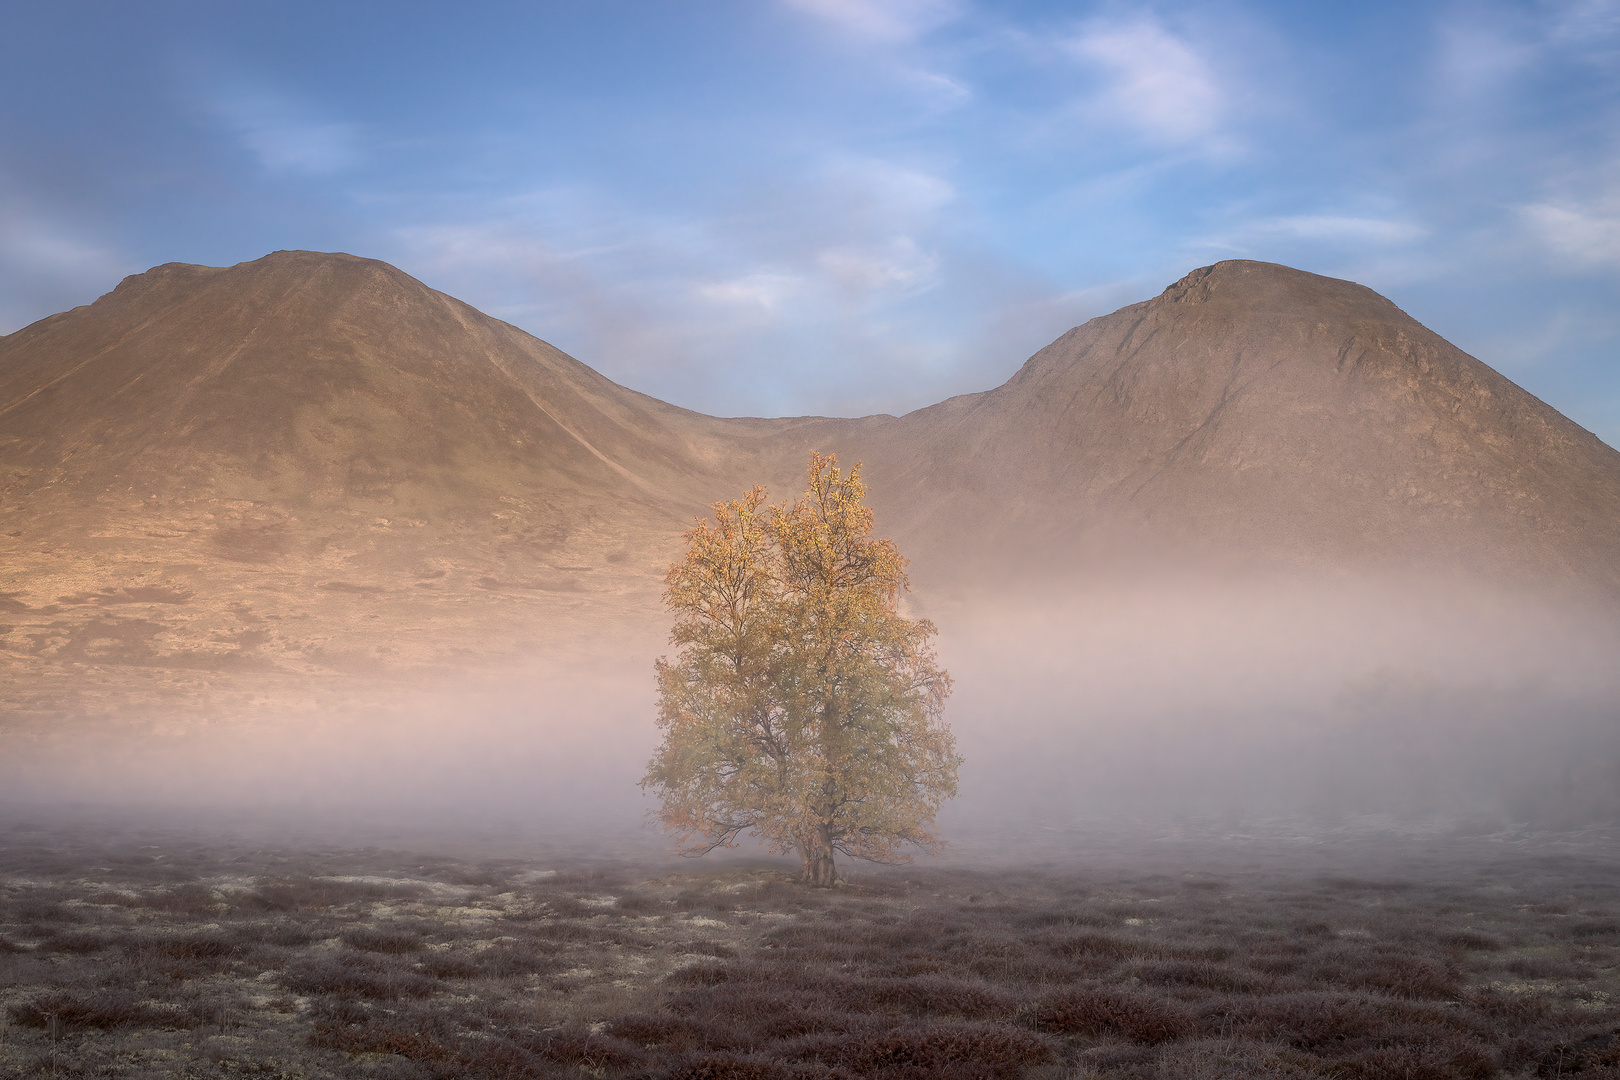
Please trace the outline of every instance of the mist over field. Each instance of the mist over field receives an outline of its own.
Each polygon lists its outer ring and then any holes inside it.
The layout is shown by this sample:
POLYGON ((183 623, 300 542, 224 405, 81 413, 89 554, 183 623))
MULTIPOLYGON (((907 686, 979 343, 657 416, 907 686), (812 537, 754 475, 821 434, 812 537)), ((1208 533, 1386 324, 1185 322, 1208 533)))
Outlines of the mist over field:
MULTIPOLYGON (((1493 832, 1512 826, 1566 830, 1614 820, 1620 811, 1619 630, 1603 606, 1439 579, 1188 573, 1125 574, 941 600, 916 594, 909 606, 939 623, 939 655, 956 682, 945 713, 965 757, 959 794, 939 818, 949 859, 987 856, 1058 858, 1082 836, 1145 826, 1201 823, 1227 832, 1409 829, 1493 832)), ((179 713, 133 723, 70 723, 25 742, 12 738, 0 769, 8 819, 117 812, 255 834, 416 842, 483 842, 583 851, 596 845, 653 859, 670 845, 645 815, 654 804, 636 785, 658 739, 651 658, 665 652, 649 634, 634 645, 601 640, 595 661, 535 662, 514 673, 368 681, 366 694, 326 707, 316 686, 302 708, 266 708, 245 721, 179 713)))
POLYGON ((955 825, 996 819, 1072 823, 1117 816, 1168 819, 1213 816, 1237 831, 1257 818, 1294 818, 1304 830, 1356 817, 1496 828, 1511 822, 1553 827, 1612 820, 1620 806, 1620 726, 1616 722, 1616 623, 1601 607, 1438 580, 1344 578, 1331 584, 1286 576, 1223 580, 1169 577, 1113 581, 1063 597, 1007 596, 987 603, 944 648, 959 687, 953 703, 966 756, 963 797, 945 816, 955 825))

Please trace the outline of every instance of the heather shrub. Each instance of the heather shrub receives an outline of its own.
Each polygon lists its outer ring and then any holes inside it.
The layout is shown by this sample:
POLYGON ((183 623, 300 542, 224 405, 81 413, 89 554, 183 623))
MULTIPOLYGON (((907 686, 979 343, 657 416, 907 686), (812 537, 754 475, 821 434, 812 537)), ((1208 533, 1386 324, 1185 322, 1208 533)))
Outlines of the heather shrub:
POLYGON ((1258 973, 1222 963, 1175 961, 1151 961, 1134 965, 1128 970, 1144 984, 1171 987, 1177 986, 1192 987, 1210 991, 1246 993, 1264 993, 1271 988, 1272 980, 1258 973))
POLYGON ((697 1058, 676 1060, 658 1075, 661 1080, 787 1080, 796 1074, 780 1062, 764 1057, 723 1054, 705 1054, 697 1058))
POLYGON ((896 1077, 1018 1077, 1030 1066, 1056 1060, 1056 1049, 1050 1041, 1027 1030, 996 1025, 933 1022, 869 1032, 850 1037, 824 1038, 807 1043, 804 1056, 826 1063, 842 1065, 861 1075, 896 1077))
POLYGON ((359 928, 345 932, 342 936, 343 942, 351 948, 367 952, 398 955, 418 951, 424 946, 419 934, 407 932, 359 928))
POLYGON ((1076 975, 1074 964, 1039 955, 1004 955, 975 958, 966 965, 969 973, 987 981, 1008 984, 1026 984, 1039 987, 1073 981, 1076 975))
POLYGON ((608 1023, 606 1030, 615 1037, 648 1048, 656 1047, 685 1050, 703 1045, 702 1034, 703 1024, 692 1019, 670 1014, 631 1013, 616 1018, 608 1023))
POLYGON ((861 1025, 859 1019, 850 1014, 811 1007, 784 1007, 773 1010, 760 1010, 760 1014, 751 1019, 751 1027, 760 1037, 771 1040, 790 1040, 803 1036, 844 1032, 861 1025))
POLYGON ((1460 972, 1451 963, 1438 958, 1414 956, 1407 952, 1381 951, 1366 958, 1365 964, 1348 976, 1349 984, 1379 991, 1398 997, 1421 999, 1448 999, 1456 996, 1461 987, 1460 972))
POLYGON ((296 993, 319 994, 389 1001, 406 998, 430 996, 440 988, 437 981, 409 971, 352 955, 306 959, 289 967, 281 978, 282 985, 296 993))
POLYGON ((391 1054, 418 1061, 445 1061, 453 1059, 452 1052, 432 1035, 420 1029, 418 1025, 387 1019, 363 1018, 348 1020, 322 1016, 314 1021, 308 1041, 311 1046, 354 1054, 391 1054))
POLYGON ((633 894, 626 894, 617 898, 614 904, 615 910, 633 914, 644 914, 660 910, 665 906, 654 898, 633 894))
POLYGON ((1314 1064, 1275 1046, 1224 1039, 1194 1041, 1165 1048, 1154 1062, 1153 1076, 1179 1080, 1316 1080, 1324 1075, 1314 1064))
POLYGON ((555 973, 564 966, 556 957, 527 948, 494 946, 486 949, 468 952, 432 951, 415 964, 416 970, 429 977, 441 979, 504 978, 555 973))
POLYGON ((1446 1038, 1471 1035, 1477 1025, 1469 1019, 1436 1006, 1373 996, 1326 992, 1301 992, 1252 998, 1228 998, 1222 1002, 1233 1030, 1252 1039, 1283 1042, 1299 1049, 1323 1053, 1399 1034, 1403 1037, 1446 1038))
POLYGON ((88 955, 98 952, 107 947, 107 941, 102 936, 92 933, 70 931, 52 934, 45 938, 41 947, 45 951, 78 955, 88 955))
POLYGON ((223 933, 214 932, 202 934, 164 935, 146 934, 125 940, 122 944, 125 953, 133 957, 152 957, 173 960, 217 960, 230 957, 242 951, 242 944, 223 933))
POLYGON ((561 943, 594 941, 602 936, 602 930, 588 923, 560 920, 546 920, 531 924, 527 929, 527 933, 534 938, 561 943))
POLYGON ((1488 1047, 1475 1042, 1441 1038, 1391 1039, 1381 1045, 1368 1048, 1340 1062, 1340 1074, 1362 1080, 1383 1080, 1390 1077, 1409 1078, 1413 1080, 1488 1080, 1499 1073, 1501 1058, 1488 1047))
POLYGON ((1539 993, 1513 993, 1503 992, 1487 986, 1472 989, 1466 996, 1474 1010, 1502 1026, 1520 1027, 1533 1025, 1547 1018, 1552 1011, 1552 1004, 1539 993))
POLYGON ((421 885, 408 882, 391 883, 348 881, 301 877, 283 879, 259 882, 253 889, 233 896, 233 905, 252 910, 283 912, 313 912, 326 911, 349 904, 386 900, 417 899, 427 894, 421 885))
POLYGON ((1192 1033, 1195 1029, 1195 1020, 1186 1008, 1173 1000, 1113 987, 1085 986, 1063 991, 1043 999, 1035 1009, 1034 1022, 1038 1030, 1065 1034, 1114 1035, 1137 1043, 1150 1044, 1166 1042, 1192 1033))
POLYGON ((519 1040, 525 1049, 553 1063, 578 1067, 588 1071, 613 1069, 618 1070, 639 1066, 647 1061, 647 1054, 640 1047, 610 1035, 593 1033, 585 1026, 571 1025, 559 1030, 542 1033, 519 1040))
POLYGON ((1018 925, 1031 928, 1058 927, 1073 928, 1077 927, 1102 928, 1113 926, 1117 920, 1103 913, 1086 909, 1061 909, 1057 910, 1040 910, 1017 915, 1013 921, 1018 925))
POLYGON ((87 1029, 111 1029, 123 1027, 166 1027, 171 1015, 143 1002, 130 993, 103 988, 85 991, 54 990, 8 1009, 11 1020, 22 1027, 63 1032, 87 1029))
POLYGON ((684 943, 683 951, 691 954, 708 956, 720 959, 731 959, 737 957, 736 949, 721 943, 709 940, 684 943))
POLYGON ((1062 940, 1052 946, 1052 952, 1065 957, 1097 958, 1113 962, 1117 962, 1140 956, 1152 955, 1154 949, 1146 943, 1109 935, 1097 934, 1082 934, 1062 940))
POLYGON ((664 981, 671 986, 708 986, 727 981, 733 977, 733 972, 727 968, 718 964, 696 963, 670 973, 664 981))
POLYGON ((1512 974, 1529 979, 1552 979, 1577 977, 1584 973, 1584 967, 1559 958, 1542 956, 1515 957, 1504 965, 1505 969, 1512 974))
POLYGON ((673 1051, 712 1050, 728 1051, 753 1049, 758 1041, 733 1027, 707 1019, 671 1014, 632 1013, 610 1021, 604 1030, 615 1038, 642 1047, 673 1051))
POLYGON ((293 922, 239 924, 235 929, 235 934, 244 944, 259 944, 280 948, 297 948, 308 944, 314 940, 314 934, 305 927, 293 922))
POLYGON ((187 883, 148 893, 142 896, 140 907, 177 914, 194 916, 212 913, 226 906, 222 898, 211 889, 199 883, 187 883))
POLYGON ((1473 930, 1465 930, 1442 933, 1437 939, 1439 944, 1446 948, 1467 951, 1491 952, 1500 951, 1506 947, 1506 943, 1496 936, 1473 930))
POLYGON ((1011 995, 987 986, 937 977, 851 980, 843 982, 835 991, 838 1004, 856 1012, 887 1011, 924 1015, 984 1018, 1009 1015, 1016 1009, 1016 1001, 1011 995))

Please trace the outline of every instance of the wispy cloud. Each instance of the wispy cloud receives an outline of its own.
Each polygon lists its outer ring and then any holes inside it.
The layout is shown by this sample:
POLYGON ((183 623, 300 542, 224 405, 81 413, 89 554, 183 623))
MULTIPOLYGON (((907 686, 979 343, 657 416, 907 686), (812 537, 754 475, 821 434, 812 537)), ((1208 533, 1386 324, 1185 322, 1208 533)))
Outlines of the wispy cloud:
POLYGON ((341 172, 359 164, 360 157, 357 125, 323 119, 288 96, 268 89, 235 87, 208 96, 207 109, 266 170, 275 173, 323 175, 341 172))
MULTIPOLYGON (((928 169, 882 159, 836 154, 780 189, 754 193, 754 204, 733 216, 651 216, 598 190, 551 190, 494 202, 464 202, 459 219, 398 230, 399 257, 437 286, 535 331, 624 383, 684 405, 731 413, 901 410, 930 402, 919 386, 918 369, 945 373, 969 360, 962 340, 973 333, 973 308, 940 292, 953 275, 945 212, 958 196, 953 183, 928 169)), ((994 380, 972 377, 972 388, 994 380)))
POLYGON ((1545 5, 1551 16, 1548 31, 1548 38, 1557 44, 1571 47, 1579 52, 1611 54, 1620 42, 1620 0, 1553 0, 1545 5))
POLYGON ((801 274, 761 269, 729 280, 701 284, 695 289, 702 299, 730 308, 742 307, 773 315, 777 314, 788 300, 804 292, 805 280, 801 274))
POLYGON ((824 21, 856 39, 877 43, 898 43, 912 40, 957 18, 962 13, 962 4, 956 0, 782 0, 786 5, 824 21))
POLYGON ((859 209, 864 219, 888 221, 890 229, 895 221, 913 221, 936 214, 956 198, 956 188, 948 179, 932 172, 881 159, 837 155, 824 164, 814 182, 825 199, 859 209))
POLYGON ((965 82, 942 73, 903 65, 897 71, 898 81, 915 89, 922 98, 937 109, 950 109, 969 103, 974 97, 973 90, 965 82))
POLYGON ((1417 250, 1432 234, 1427 226, 1407 216, 1338 210, 1309 214, 1262 216, 1233 222, 1218 232, 1206 236, 1190 246, 1193 251, 1201 249, 1229 255, 1285 261, 1307 251, 1314 253, 1318 268, 1346 265, 1345 260, 1353 260, 1365 266, 1365 259, 1420 259, 1417 250))
POLYGON ((1212 66, 1191 42, 1171 32, 1155 18, 1140 17, 1126 21, 1098 21, 1087 24, 1066 46, 1069 54, 1102 73, 1105 85, 1090 107, 1102 118, 1130 128, 1151 141, 1180 145, 1210 140, 1220 133, 1228 115, 1228 98, 1212 66))
POLYGON ((1437 68, 1443 91, 1452 96, 1465 99, 1496 91, 1533 65, 1540 51, 1539 43, 1526 36, 1525 28, 1507 25, 1479 10, 1469 10, 1464 16, 1443 21, 1438 28, 1440 43, 1437 68))
POLYGON ((57 295, 77 296, 81 304, 112 288, 123 276, 145 269, 127 254, 87 231, 82 223, 64 222, 14 192, 8 193, 0 187, 0 334, 9 333, 38 318, 57 295))
POLYGON ((1390 245, 1408 244, 1424 238, 1430 232, 1425 227, 1409 220, 1329 214, 1278 217, 1255 223, 1250 229, 1256 233, 1351 244, 1390 245))
POLYGON ((1611 198, 1586 204, 1545 202, 1522 207, 1521 214, 1533 237, 1552 253, 1585 268, 1608 266, 1620 267, 1620 199, 1611 198))
POLYGON ((879 295, 892 292, 912 294, 929 289, 936 284, 940 261, 937 255, 922 250, 911 237, 898 236, 881 245, 865 247, 846 247, 827 249, 817 255, 815 263, 842 295, 863 300, 877 299, 879 295))

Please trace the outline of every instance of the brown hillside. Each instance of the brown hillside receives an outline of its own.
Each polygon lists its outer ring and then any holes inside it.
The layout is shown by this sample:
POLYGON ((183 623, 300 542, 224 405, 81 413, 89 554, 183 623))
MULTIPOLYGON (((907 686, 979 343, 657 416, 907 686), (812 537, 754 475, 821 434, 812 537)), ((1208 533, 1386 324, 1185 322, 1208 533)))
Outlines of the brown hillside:
POLYGON ((0 471, 5 509, 10 703, 57 712, 105 681, 114 709, 129 682, 150 705, 252 674, 269 680, 507 664, 596 622, 650 612, 668 545, 695 505, 704 420, 617 386, 546 344, 432 290, 388 265, 344 255, 284 252, 226 269, 170 265, 131 278, 92 305, 46 319, 0 340, 0 471))
POLYGON ((539 656, 655 648, 662 635, 657 583, 691 514, 758 481, 791 495, 810 447, 865 461, 881 526, 902 541, 923 595, 959 592, 994 564, 1002 581, 1078 571, 1125 553, 1152 560, 1211 557, 1326 571, 1440 566, 1503 581, 1620 593, 1620 454, 1363 287, 1268 264, 1232 261, 1195 271, 1154 299, 1079 326, 1036 355, 1005 385, 895 418, 716 419, 676 408, 616 385, 560 351, 378 262, 346 255, 282 252, 226 269, 170 264, 130 278, 102 299, 0 338, 0 503, 3 507, 5 699, 24 715, 156 707, 178 700, 246 703, 325 681, 525 664, 539 656))
POLYGON ((1077 327, 1031 358, 1011 380, 993 391, 957 398, 896 420, 874 457, 906 463, 896 482, 929 496, 902 510, 916 536, 954 536, 957 550, 1075 557, 1101 549, 1236 555, 1253 561, 1373 569, 1439 565, 1503 580, 1620 592, 1620 454, 1536 398, 1431 332, 1370 289, 1270 264, 1234 260, 1195 271, 1154 298, 1077 327))

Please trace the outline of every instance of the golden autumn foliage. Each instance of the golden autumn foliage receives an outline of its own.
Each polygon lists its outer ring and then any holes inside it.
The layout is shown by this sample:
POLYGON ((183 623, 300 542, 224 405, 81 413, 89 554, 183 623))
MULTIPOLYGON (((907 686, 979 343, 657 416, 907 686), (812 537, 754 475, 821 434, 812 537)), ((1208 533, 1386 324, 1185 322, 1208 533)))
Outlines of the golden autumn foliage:
POLYGON ((843 476, 834 457, 811 454, 806 493, 793 503, 767 507, 761 487, 715 507, 715 520, 700 520, 686 536, 687 554, 667 573, 665 601, 677 618, 671 636, 678 655, 657 661, 661 744, 642 783, 661 798, 660 818, 687 853, 700 854, 755 832, 775 851, 798 851, 807 880, 820 887, 833 884, 835 852, 878 862, 905 861, 908 847, 939 849, 932 822, 942 802, 955 794, 959 756, 941 714, 951 679, 934 661, 932 624, 899 613, 906 561, 891 540, 870 538, 873 523, 858 465, 843 476))

